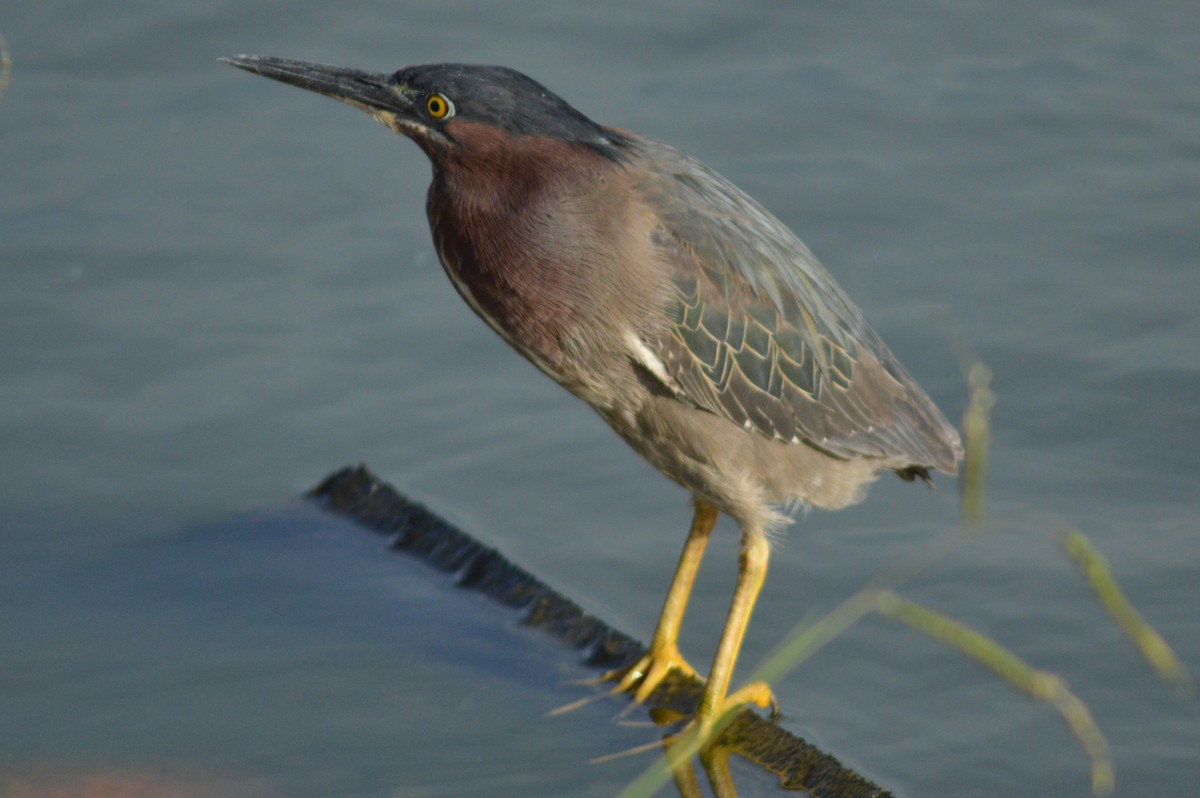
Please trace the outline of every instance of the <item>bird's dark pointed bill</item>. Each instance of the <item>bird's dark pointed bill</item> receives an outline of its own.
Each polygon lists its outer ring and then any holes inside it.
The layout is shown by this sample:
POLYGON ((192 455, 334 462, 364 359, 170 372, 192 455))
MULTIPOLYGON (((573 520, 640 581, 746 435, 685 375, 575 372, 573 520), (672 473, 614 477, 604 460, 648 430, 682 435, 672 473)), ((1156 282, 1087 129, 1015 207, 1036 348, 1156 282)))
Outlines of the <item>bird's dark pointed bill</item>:
POLYGON ((240 69, 302 88, 351 104, 373 114, 380 112, 408 117, 412 116, 412 105, 406 95, 389 85, 389 75, 381 73, 374 73, 304 61, 266 56, 240 55, 217 59, 240 69))

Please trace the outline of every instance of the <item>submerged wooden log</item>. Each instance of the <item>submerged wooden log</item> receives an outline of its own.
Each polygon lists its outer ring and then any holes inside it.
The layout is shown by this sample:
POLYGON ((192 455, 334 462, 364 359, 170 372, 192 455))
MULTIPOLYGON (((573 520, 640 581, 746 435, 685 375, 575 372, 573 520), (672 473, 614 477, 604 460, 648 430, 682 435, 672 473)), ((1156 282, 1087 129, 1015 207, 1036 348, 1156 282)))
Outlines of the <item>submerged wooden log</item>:
MULTIPOLYGON (((328 509, 375 532, 395 536, 392 548, 411 554, 442 572, 455 574, 458 586, 478 592, 505 606, 524 611, 523 621, 584 652, 586 664, 599 670, 617 669, 634 663, 645 653, 645 645, 604 623, 526 571, 375 477, 365 466, 343 469, 329 476, 307 494, 328 509)), ((784 788, 806 790, 819 798, 883 798, 892 795, 850 769, 831 756, 753 712, 744 709, 724 733, 720 745, 776 774, 784 788)), ((690 716, 699 700, 703 685, 698 679, 673 672, 650 697, 647 704, 690 716)))

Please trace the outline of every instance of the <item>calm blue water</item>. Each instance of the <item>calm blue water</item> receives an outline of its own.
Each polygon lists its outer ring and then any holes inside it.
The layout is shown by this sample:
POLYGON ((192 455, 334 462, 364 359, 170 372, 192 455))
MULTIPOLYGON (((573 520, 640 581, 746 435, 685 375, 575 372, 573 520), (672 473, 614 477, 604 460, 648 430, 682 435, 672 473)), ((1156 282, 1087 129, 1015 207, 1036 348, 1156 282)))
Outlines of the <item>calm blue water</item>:
MULTIPOLYGON (((1200 5, 1162 0, 1100 9, 1068 3, 776 3, 252 3, 24 3, 0 18, 14 64, 0 113, 0 774, 158 771, 204 795, 611 796, 650 762, 646 758, 590 767, 585 760, 648 740, 652 733, 614 724, 615 703, 548 720, 543 713, 580 695, 574 656, 419 566, 381 552, 381 542, 301 505, 294 498, 340 465, 361 461, 628 632, 648 638, 687 524, 687 496, 626 450, 598 419, 506 348, 462 305, 436 264, 422 212, 429 167, 419 151, 351 109, 216 64, 216 56, 255 51, 381 70, 440 59, 506 63, 539 78, 594 118, 674 142, 732 178, 800 232, 949 416, 963 410, 962 362, 974 352, 996 371, 989 534, 914 578, 905 593, 994 635, 1036 665, 1058 671, 1089 704, 1115 751, 1120 795, 1192 794, 1200 772, 1200 709, 1158 684, 1097 607, 1055 543, 1064 522, 1089 533, 1145 616, 1200 670, 1200 410, 1200 126, 1200 5)), ((1086 761, 1060 720, 948 650, 880 620, 867 620, 775 687, 789 726, 901 795, 1086 795, 1086 761)), ((827 610, 882 568, 957 529, 954 481, 931 493, 888 479, 859 508, 804 517, 778 551, 742 657, 753 666, 810 610, 827 610)), ((735 530, 721 528, 684 629, 684 650, 699 666, 708 662, 732 583, 735 530)), ((771 780, 745 767, 736 772, 743 795, 772 795, 771 780)))

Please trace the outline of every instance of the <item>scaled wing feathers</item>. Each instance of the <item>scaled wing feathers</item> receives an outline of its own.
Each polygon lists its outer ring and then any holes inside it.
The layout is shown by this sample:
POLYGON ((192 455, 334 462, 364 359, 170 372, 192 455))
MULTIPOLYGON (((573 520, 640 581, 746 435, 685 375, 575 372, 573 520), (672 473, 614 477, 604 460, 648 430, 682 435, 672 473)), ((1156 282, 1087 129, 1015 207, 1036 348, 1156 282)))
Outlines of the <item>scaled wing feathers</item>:
POLYGON ((656 142, 639 140, 656 167, 647 170, 637 189, 660 220, 652 238, 660 257, 672 270, 673 295, 668 303, 669 335, 648 343, 687 398, 698 406, 766 436, 790 442, 804 442, 842 458, 868 457, 953 473, 959 448, 958 436, 866 322, 862 314, 794 234, 747 195, 702 164, 656 142))

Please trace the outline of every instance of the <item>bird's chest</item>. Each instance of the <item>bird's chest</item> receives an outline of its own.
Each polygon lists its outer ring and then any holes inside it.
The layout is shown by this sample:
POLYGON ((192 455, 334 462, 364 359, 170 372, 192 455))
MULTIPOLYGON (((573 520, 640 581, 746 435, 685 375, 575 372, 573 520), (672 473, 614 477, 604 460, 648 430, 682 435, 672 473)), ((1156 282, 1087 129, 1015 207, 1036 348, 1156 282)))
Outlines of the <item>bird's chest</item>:
POLYGON ((471 208, 446 200, 437 203, 431 198, 429 214, 434 244, 447 275, 467 304, 499 335, 548 375, 570 388, 578 379, 569 352, 591 305, 586 276, 559 228, 552 207, 540 202, 512 208, 503 204, 487 208, 471 208))

